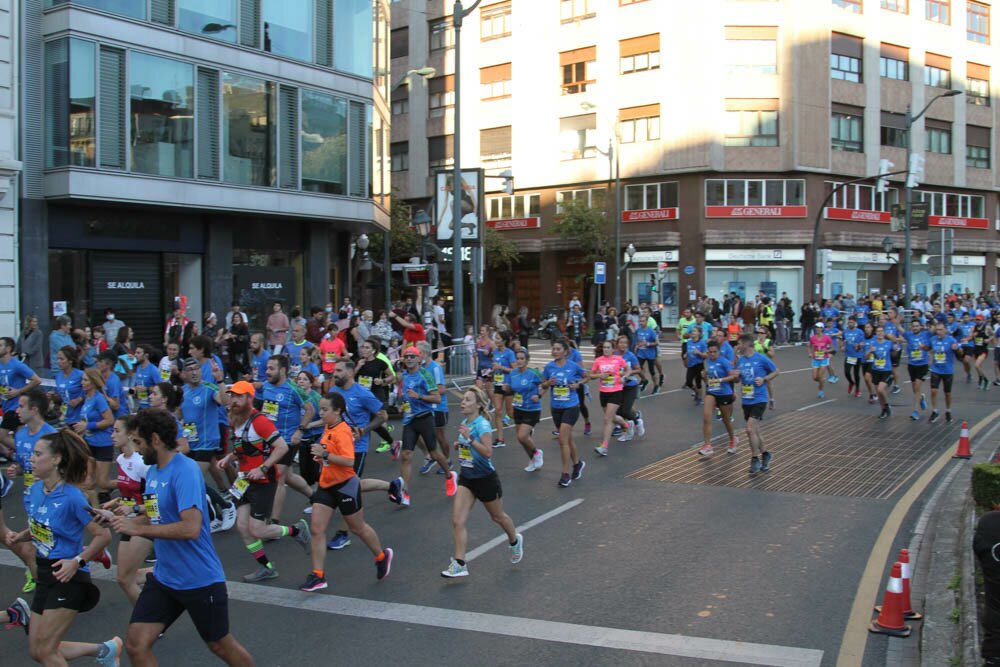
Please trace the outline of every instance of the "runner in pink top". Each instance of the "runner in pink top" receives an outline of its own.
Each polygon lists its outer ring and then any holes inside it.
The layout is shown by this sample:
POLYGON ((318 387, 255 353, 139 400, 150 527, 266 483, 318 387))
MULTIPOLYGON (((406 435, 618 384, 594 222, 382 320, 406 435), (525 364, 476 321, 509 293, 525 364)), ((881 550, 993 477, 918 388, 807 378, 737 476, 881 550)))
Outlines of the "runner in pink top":
POLYGON ((825 395, 824 390, 830 362, 830 356, 834 346, 832 338, 824 333, 824 323, 820 322, 815 325, 815 333, 809 338, 809 357, 812 363, 812 377, 819 387, 818 396, 821 400, 825 395))
POLYGON ((594 450, 602 456, 606 456, 608 452, 608 445, 614 424, 618 423, 625 429, 627 434, 632 434, 634 427, 634 422, 625 419, 617 415, 618 410, 623 401, 623 379, 633 372, 629 364, 623 357, 614 355, 614 344, 610 341, 604 341, 597 350, 598 355, 588 376, 588 380, 598 379, 600 383, 600 400, 604 413, 603 438, 601 444, 594 450))

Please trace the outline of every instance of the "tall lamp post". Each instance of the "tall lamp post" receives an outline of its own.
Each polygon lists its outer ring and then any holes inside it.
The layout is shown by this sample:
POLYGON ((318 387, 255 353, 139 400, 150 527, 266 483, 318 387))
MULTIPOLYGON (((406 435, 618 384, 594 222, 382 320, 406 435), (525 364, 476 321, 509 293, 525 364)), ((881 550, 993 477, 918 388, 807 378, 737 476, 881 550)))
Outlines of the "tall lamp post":
MULTIPOLYGON (((422 209, 418 209, 414 215, 412 222, 421 238, 421 263, 427 265, 427 256, 426 249, 429 244, 427 239, 431 231, 432 222, 431 218, 426 211, 422 209)), ((427 294, 428 290, 425 286, 421 291, 422 296, 421 303, 421 312, 422 316, 425 320, 425 325, 429 310, 427 306, 427 294)), ((432 246, 436 251, 436 246, 432 246)))
MULTIPOLYGON (((619 308, 623 305, 623 288, 621 280, 621 274, 624 268, 621 261, 621 212, 620 183, 620 164, 619 159, 620 139, 617 123, 607 119, 611 130, 608 140, 608 147, 606 153, 609 163, 609 188, 613 170, 615 195, 614 200, 614 212, 615 242, 614 263, 616 279, 614 307, 619 308)), ((580 108, 586 111, 596 110, 596 105, 590 102, 584 102, 580 104, 580 108)))
POLYGON ((932 98, 919 113, 913 115, 908 103, 905 118, 905 125, 907 132, 906 159, 906 168, 907 172, 905 185, 906 219, 905 230, 904 277, 905 288, 904 295, 904 306, 909 303, 909 295, 912 290, 912 232, 911 228, 912 214, 912 192, 915 179, 911 175, 914 170, 911 163, 913 154, 912 147, 912 127, 914 122, 923 116, 938 99, 960 95, 962 91, 956 90, 949 90, 932 98))

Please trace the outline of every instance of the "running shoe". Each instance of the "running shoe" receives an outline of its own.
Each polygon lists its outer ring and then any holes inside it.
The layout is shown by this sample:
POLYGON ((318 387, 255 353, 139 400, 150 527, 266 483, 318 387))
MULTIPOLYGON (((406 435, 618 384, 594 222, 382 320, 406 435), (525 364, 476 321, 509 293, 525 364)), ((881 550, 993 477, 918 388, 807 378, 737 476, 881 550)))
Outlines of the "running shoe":
POLYGON ((948 424, 952 423, 953 419, 951 414, 950 411, 946 411, 945 414, 945 420, 948 424))
POLYGON ((730 440, 727 448, 727 454, 734 455, 737 451, 737 443, 735 439, 730 440))
POLYGON ((510 545, 511 553, 510 561, 513 565, 519 563, 523 557, 523 546, 524 542, 522 534, 518 533, 516 535, 516 542, 512 545, 510 545))
POLYGON ((772 458, 772 454, 768 451, 762 452, 761 461, 761 472, 769 472, 770 465, 772 458))
POLYGON ((380 561, 376 559, 375 563, 377 572, 377 580, 384 580, 390 573, 391 565, 393 557, 393 550, 387 547, 383 549, 384 558, 380 561))
POLYGON ((299 532, 293 538, 295 542, 297 542, 306 554, 311 554, 311 531, 308 523, 305 519, 301 519, 297 522, 296 526, 299 532))
POLYGON ((710 445, 702 447, 698 451, 698 455, 705 457, 711 457, 714 453, 714 448, 710 445))
POLYGON ((854 386, 853 382, 849 382, 847 390, 848 395, 854 393, 854 389, 855 385, 854 386))
POLYGON ((392 443, 387 441, 383 441, 376 449, 376 453, 384 453, 390 451, 392 447, 392 443))
POLYGON ((144 559, 144 563, 152 565, 157 563, 157 558, 155 552, 153 552, 144 559))
POLYGON ((920 401, 919 405, 921 410, 925 410, 927 409, 927 405, 925 397, 923 393, 920 396, 920 401))
POLYGON ((559 431, 554 429, 551 433, 553 438, 559 438, 559 431))
POLYGON ((594 448, 594 451, 600 455, 600 456, 605 457, 608 455, 608 448, 606 444, 602 444, 594 448))
POLYGON ((402 477, 398 477, 389 482, 388 496, 391 502, 398 504, 400 504, 402 499, 402 488, 403 482, 402 477))
POLYGON ((889 417, 889 413, 888 408, 883 408, 878 418, 879 420, 883 420, 889 417))
POLYGON ((659 393, 661 391, 662 385, 658 384, 652 389, 651 395, 655 395, 659 393))
POLYGON ((762 470, 762 464, 759 458, 755 456, 753 456, 751 461, 749 473, 752 474, 756 474, 762 470))
POLYGON ((441 576, 447 578, 454 578, 465 577, 469 575, 468 569, 466 565, 460 564, 453 558, 451 558, 448 568, 441 572, 441 576))
POLYGON ((28 603, 22 598, 18 597, 6 611, 9 619, 5 629, 12 629, 16 627, 23 627, 27 635, 30 623, 31 612, 28 603))
POLYGON ((106 569, 110 569, 112 565, 112 558, 110 553, 108 549, 104 549, 100 555, 93 560, 94 562, 98 562, 106 569))
POLYGON ((452 470, 446 475, 445 484, 447 497, 451 497, 456 494, 458 486, 458 474, 452 470))
POLYGON ((701 399, 696 397, 695 400, 695 405, 698 406, 702 406, 704 403, 705 402, 701 399))
POLYGON ((1000 379, 995 379, 992 384, 995 386, 1000 386, 1000 379))
POLYGON ((534 459, 530 459, 532 460, 529 460, 529 464, 523 469, 525 472, 533 472, 538 469, 537 468, 535 464, 534 459))
POLYGON ((860 398, 861 396, 861 394, 860 389, 856 389, 855 392, 854 397, 856 398, 860 398))
POLYGON ((345 531, 337 531, 331 540, 328 542, 327 547, 330 550, 340 550, 350 545, 351 541, 349 534, 345 531))
POLYGON ((939 414, 938 411, 934 410, 935 411, 932 411, 930 416, 928 420, 929 423, 933 423, 937 422, 939 418, 939 414))
POLYGON ((582 476, 586 463, 585 461, 581 460, 579 462, 573 465, 572 472, 572 480, 579 480, 582 476))
POLYGON ((101 645, 99 653, 96 659, 97 664, 109 667, 118 667, 120 664, 120 659, 123 649, 123 642, 120 637, 116 636, 101 645))
POLYGON ((641 412, 636 411, 636 421, 635 419, 636 427, 636 436, 641 437, 645 435, 645 428, 644 423, 641 412))
POLYGON ((591 433, 591 423, 589 422, 585 422, 584 431, 584 435, 588 437, 591 433))
POLYGON ((868 402, 870 404, 874 404, 878 403, 878 397, 875 395, 870 395, 868 402))
POLYGON ((559 486, 564 488, 570 486, 571 482, 571 478, 569 474, 562 474, 558 483, 559 486))
POLYGON ((25 577, 26 581, 22 588, 22 592, 27 593, 33 592, 36 588, 36 583, 30 571, 31 570, 25 570, 25 577))
POLYGON ((894 384, 892 387, 891 392, 893 394, 899 394, 901 390, 901 389, 898 384, 894 384))
POLYGON ((243 580, 248 583, 255 583, 278 578, 279 573, 272 567, 259 566, 255 571, 244 576, 243 580))
POLYGON ((911 412, 910 419, 914 421, 919 421, 920 417, 920 415, 919 411, 914 410, 916 411, 911 412))
POLYGON ((310 571, 305 581, 298 589, 304 592, 313 592, 327 588, 328 586, 327 580, 323 577, 319 577, 314 573, 310 571))
POLYGON ((431 471, 436 465, 437 467, 437 462, 433 458, 427 457, 422 465, 419 469, 420 474, 424 475, 431 471))
POLYGON ((508 415, 504 415, 502 421, 504 427, 508 427, 512 425, 512 421, 510 417, 508 415))
POLYGON ((534 464, 536 470, 542 468, 544 463, 544 457, 543 450, 536 448, 535 454, 533 456, 532 461, 534 464))
POLYGON ((839 376, 834 375, 830 375, 828 379, 831 384, 835 384, 840 381, 839 380, 839 376))
POLYGON ((617 437, 621 435, 622 435, 622 428, 618 425, 616 424, 611 433, 612 437, 617 437))
POLYGON ((404 507, 408 507, 411 506, 411 500, 410 496, 406 491, 402 491, 402 496, 399 504, 404 507))
POLYGON ((399 457, 402 445, 402 440, 394 440, 390 448, 391 454, 392 461, 396 461, 399 457))
POLYGON ((8 494, 10 490, 13 486, 13 481, 7 478, 3 472, 0 472, 0 498, 5 498, 8 494))
POLYGON ((716 408, 714 418, 715 421, 721 421, 722 419, 722 415, 720 410, 716 408))
MULTIPOLYGON (((772 398, 769 401, 769 409, 774 411, 775 407, 775 402, 772 398)), ((734 422, 735 421, 734 416, 730 415, 730 422, 734 422)))
POLYGON ((505 441, 502 439, 498 439, 493 443, 492 447, 496 449, 500 448, 504 448, 506 445, 505 441))
POLYGON ((821 399, 825 398, 825 394, 824 390, 819 390, 818 394, 818 398, 821 399))
POLYGON ((649 383, 649 381, 644 379, 640 382, 639 387, 639 392, 640 394, 645 390, 649 383))
POLYGON ((303 513, 307 515, 311 515, 313 510, 312 506, 310 505, 308 506, 307 506, 303 509, 303 513))
POLYGON ((628 424, 627 428, 623 429, 623 433, 618 439, 618 441, 623 442, 628 442, 634 439, 636 430, 635 426, 635 422, 630 420, 628 424))

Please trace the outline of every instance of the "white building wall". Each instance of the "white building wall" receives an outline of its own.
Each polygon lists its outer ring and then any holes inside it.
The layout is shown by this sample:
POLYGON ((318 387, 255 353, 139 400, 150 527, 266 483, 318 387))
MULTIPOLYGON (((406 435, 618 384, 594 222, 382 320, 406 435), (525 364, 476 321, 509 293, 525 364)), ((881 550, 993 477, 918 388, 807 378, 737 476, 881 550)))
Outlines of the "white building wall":
POLYGON ((17 84, 17 4, 11 0, 0 0, 0 197, 0 291, 0 335, 15 337, 19 331, 17 279, 18 272, 17 223, 18 178, 22 167, 18 161, 17 84))

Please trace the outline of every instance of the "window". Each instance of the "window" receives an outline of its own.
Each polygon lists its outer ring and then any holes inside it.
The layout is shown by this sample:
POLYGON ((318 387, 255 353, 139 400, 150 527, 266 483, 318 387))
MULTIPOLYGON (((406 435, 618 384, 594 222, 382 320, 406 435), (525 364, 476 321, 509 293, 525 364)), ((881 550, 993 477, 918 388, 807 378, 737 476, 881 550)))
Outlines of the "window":
POLYGON ((990 153, 990 137, 991 131, 989 127, 967 125, 966 130, 966 165, 969 167, 987 169, 991 168, 990 153))
POLYGON ((391 92, 391 113, 395 116, 409 113, 409 89, 405 86, 400 86, 391 92))
POLYGON ((391 31, 390 36, 390 57, 394 59, 399 58, 407 57, 409 53, 409 27, 402 27, 391 31))
POLYGON ((428 81, 429 101, 429 117, 440 117, 444 115, 446 109, 454 107, 455 98, 454 87, 454 75, 447 75, 433 78, 428 81))
POLYGON ((830 131, 831 135, 831 149, 851 152, 863 152, 863 108, 833 103, 832 107, 830 131))
POLYGON ((48 0, 46 4, 50 7, 54 7, 67 4, 79 5, 93 8, 138 19, 146 19, 147 0, 48 0))
POLYGON ((486 7, 480 10, 480 18, 481 40, 485 41, 509 36, 511 33, 512 11, 512 2, 505 2, 499 4, 486 7))
POLYGON ((882 9, 896 12, 904 14, 908 14, 908 0, 880 0, 880 5, 882 9))
POLYGON ((561 160, 568 160, 595 157, 596 153, 596 114, 590 113, 560 119, 560 138, 561 160))
POLYGON ((777 73, 777 28, 765 26, 725 26, 725 64, 728 72, 737 74, 748 73, 773 74, 777 73))
POLYGON ((563 23, 590 18, 595 15, 597 0, 560 0, 560 16, 563 23))
POLYGON ((969 0, 967 7, 967 39, 971 41, 987 44, 989 43, 989 6, 981 3, 969 0))
POLYGON ((660 107, 658 103, 650 105, 621 109, 619 113, 619 130, 621 143, 630 143, 656 140, 660 138, 660 107))
POLYGON ((925 16, 927 20, 941 23, 946 25, 950 24, 950 0, 925 0, 925 16))
POLYGON ((987 106, 991 106, 989 84, 990 74, 989 67, 969 62, 967 65, 967 75, 965 96, 968 104, 987 106))
POLYGON ((454 47, 454 31, 452 23, 450 19, 446 19, 429 22, 429 49, 431 52, 445 49, 450 49, 454 47))
POLYGON ((562 70, 562 95, 582 93, 586 91, 588 86, 595 83, 594 74, 596 55, 596 47, 592 46, 560 53, 560 62, 562 70))
POLYGON ((950 88, 951 84, 951 57, 930 53, 925 53, 924 80, 925 85, 943 88, 950 88))
POLYGON ((487 220, 516 219, 530 217, 537 217, 541 215, 540 200, 540 194, 520 194, 487 198, 487 220))
POLYGON ((755 147, 770 147, 779 145, 778 134, 778 99, 763 99, 759 100, 749 99, 728 99, 726 103, 726 119, 724 145, 732 147, 750 146, 755 147))
POLYGON ((500 127, 480 130, 480 154, 482 162, 509 162, 512 154, 512 127, 508 125, 500 127))
POLYGON ((180 30, 191 33, 210 37, 227 42, 236 42, 237 36, 237 13, 236 0, 176 0, 177 24, 180 30))
POLYGON ((660 34, 649 35, 627 39, 620 41, 620 73, 624 74, 660 68, 660 34))
POLYGON ((926 152, 945 154, 951 154, 951 122, 930 119, 925 119, 925 148, 926 152))
MULTIPOLYGON (((223 107, 222 142, 224 165, 223 175, 226 182, 246 185, 275 186, 275 171, 277 102, 272 82, 236 74, 222 73, 223 107)), ((303 149, 309 140, 303 134, 303 149)))
POLYGON ((583 203, 590 208, 603 211, 605 208, 605 188, 592 188, 590 189, 584 189, 557 191, 556 196, 556 214, 560 216, 563 212, 562 203, 568 201, 577 201, 583 203))
POLYGON ((261 10, 264 23, 264 50, 276 54, 304 61, 312 61, 312 32, 311 27, 313 23, 312 0, 261 0, 261 10))
POLYGON ((134 51, 130 53, 129 88, 131 95, 131 132, 132 154, 131 167, 133 171, 161 176, 190 178, 193 174, 193 131, 192 122, 194 110, 192 95, 194 84, 193 67, 187 63, 134 51))
MULTIPOLYGON (((893 204, 898 203, 899 195, 899 188, 890 188, 884 193, 878 193, 874 185, 850 184, 843 187, 834 194, 829 205, 834 208, 889 212, 893 204)), ((825 181, 827 193, 840 184, 840 182, 825 181)))
POLYGON ((330 194, 347 195, 347 100, 329 94, 308 90, 301 90, 301 111, 302 121, 301 140, 302 162, 302 190, 330 194))
POLYGON ((512 86, 512 67, 510 63, 480 68, 481 94, 481 99, 488 100, 503 98, 511 96, 512 86))
POLYGON ((882 43, 880 53, 880 76, 883 78, 905 81, 909 80, 908 63, 909 56, 907 48, 884 43, 882 43))
POLYGON ((832 33, 831 40, 831 78, 857 83, 862 82, 862 61, 863 43, 861 38, 840 33, 832 33))
POLYGON ((805 181, 798 179, 780 179, 768 180, 746 179, 706 179, 706 206, 805 206, 805 181))
POLYGON ((405 171, 409 170, 409 143, 405 141, 401 142, 393 142, 390 147, 391 163, 390 169, 394 172, 405 171))
POLYGON ((978 195, 964 195, 953 193, 934 192, 915 190, 913 194, 916 201, 927 202, 931 205, 929 215, 953 217, 985 218, 985 197, 978 195))
POLYGON ((882 111, 880 125, 880 145, 901 148, 906 148, 908 139, 908 132, 905 126, 905 118, 904 114, 900 114, 882 111))
POLYGON ((625 186, 625 199, 624 206, 625 210, 639 210, 656 209, 677 207, 679 203, 678 182, 662 182, 625 186))
POLYGON ((862 0, 832 0, 833 5, 855 13, 862 13, 862 0))
POLYGON ((428 150, 429 166, 433 168, 448 167, 454 164, 454 135, 445 135, 428 137, 428 150))
POLYGON ((88 41, 64 38, 47 43, 45 47, 46 95, 45 113, 46 167, 81 166, 95 166, 96 150, 95 119, 96 99, 96 44, 88 41))
MULTIPOLYGON (((335 0, 333 22, 333 64, 339 70, 366 77, 372 77, 374 69, 376 87, 384 90, 383 95, 387 95, 389 63, 385 60, 391 55, 385 51, 392 46, 386 10, 379 4, 378 21, 374 20, 373 10, 375 6, 371 0, 335 0), (376 64, 373 68, 373 59, 376 64)), ((322 3, 328 0, 315 0, 322 3)))

